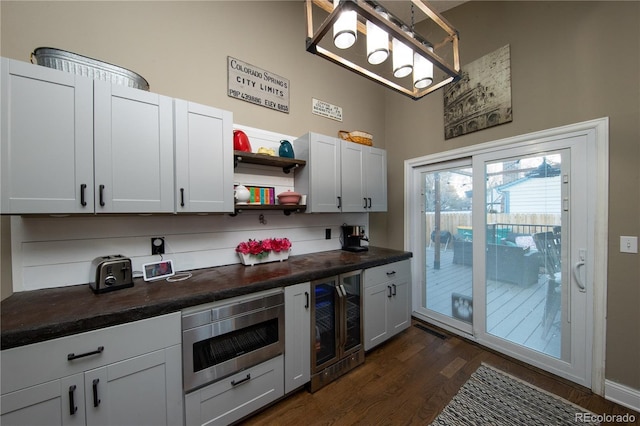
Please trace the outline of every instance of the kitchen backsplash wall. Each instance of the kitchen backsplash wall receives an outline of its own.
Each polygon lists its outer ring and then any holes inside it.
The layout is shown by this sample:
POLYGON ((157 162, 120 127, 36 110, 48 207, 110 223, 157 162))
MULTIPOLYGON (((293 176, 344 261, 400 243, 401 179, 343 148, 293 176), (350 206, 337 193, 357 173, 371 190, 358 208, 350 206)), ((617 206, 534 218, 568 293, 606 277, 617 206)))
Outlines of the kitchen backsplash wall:
POLYGON ((264 211, 264 224, 259 221, 260 212, 247 212, 236 215, 144 216, 33 217, 12 217, 13 265, 13 292, 89 283, 91 262, 95 257, 112 254, 121 254, 131 258, 135 270, 140 272, 142 263, 161 259, 151 255, 151 237, 165 236, 165 259, 173 259, 177 270, 186 270, 240 263, 235 250, 237 244, 250 238, 288 237, 292 243, 291 256, 331 250, 340 248, 340 226, 344 223, 364 225, 368 230, 368 215, 364 213, 340 214, 293 214, 287 217, 280 211, 264 211), (331 228, 331 239, 325 239, 326 228, 331 228))
MULTIPOLYGON (((364 226, 368 230, 369 218, 367 213, 332 214, 293 214, 286 216, 281 210, 242 212, 235 216, 229 214, 201 215, 109 215, 54 217, 11 217, 13 292, 89 283, 91 275, 91 262, 98 256, 120 254, 131 258, 134 270, 141 271, 141 264, 161 259, 158 255, 151 256, 151 237, 165 237, 165 259, 173 259, 176 269, 180 271, 240 263, 235 247, 242 241, 275 237, 288 237, 292 243, 291 256, 337 249, 341 247, 340 237, 341 225, 345 223, 364 226), (331 229, 331 238, 326 240, 326 229, 331 229)), ((287 174, 277 167, 246 164, 240 162, 234 172, 234 184, 275 187, 275 194, 294 189, 294 171, 287 174)), ((295 137, 240 125, 234 125, 235 129, 243 130, 249 136, 253 153, 263 146, 278 151, 279 141, 285 139, 291 141, 295 152, 295 137)))

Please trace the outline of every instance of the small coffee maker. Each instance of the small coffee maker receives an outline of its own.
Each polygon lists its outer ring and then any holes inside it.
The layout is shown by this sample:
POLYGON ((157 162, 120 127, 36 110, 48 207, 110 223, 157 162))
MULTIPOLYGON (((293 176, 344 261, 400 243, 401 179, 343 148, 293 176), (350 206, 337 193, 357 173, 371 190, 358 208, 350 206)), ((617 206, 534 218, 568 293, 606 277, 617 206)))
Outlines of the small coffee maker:
POLYGON ((368 241, 368 237, 366 237, 365 231, 363 226, 342 225, 342 249, 347 251, 358 252, 367 251, 368 247, 361 245, 361 241, 368 241))

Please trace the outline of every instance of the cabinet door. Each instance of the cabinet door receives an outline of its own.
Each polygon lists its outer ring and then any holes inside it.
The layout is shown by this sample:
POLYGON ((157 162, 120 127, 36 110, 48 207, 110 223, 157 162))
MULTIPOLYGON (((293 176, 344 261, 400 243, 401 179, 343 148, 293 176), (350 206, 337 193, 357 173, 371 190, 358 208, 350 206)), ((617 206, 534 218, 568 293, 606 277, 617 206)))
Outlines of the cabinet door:
POLYGON ((182 100, 174 100, 176 181, 176 212, 233 212, 233 120, 231 112, 218 109, 182 100))
POLYGON ((84 397, 82 373, 59 380, 55 380, 3 395, 0 400, 0 423, 6 425, 22 425, 29 426, 44 425, 42 426, 63 425, 72 426, 85 424, 84 397))
POLYGON ((342 204, 342 212, 362 212, 367 211, 367 196, 365 192, 365 176, 364 147, 363 145, 341 140, 341 182, 342 204))
POLYGON ((285 393, 288 393, 298 388, 306 383, 310 380, 310 347, 311 343, 310 330, 310 284, 309 282, 286 287, 285 288, 285 393))
MULTIPOLYGON (((175 387, 176 383, 170 382, 167 378, 176 379, 175 375, 168 373, 165 359, 167 350, 161 350, 85 372, 85 393, 87 425, 104 425, 127 424, 158 426, 179 423, 181 418, 173 415, 173 422, 169 422, 173 413, 168 412, 170 407, 176 409, 167 402, 168 393, 173 392, 167 388, 175 387)), ((181 387, 181 381, 176 384, 181 387)))
POLYGON ((364 183, 366 188, 367 206, 367 211, 378 212, 387 211, 387 158, 386 151, 381 149, 370 147, 366 147, 364 156, 365 166, 365 174, 364 183))
POLYGON ((94 86, 95 193, 95 210, 99 213, 148 213, 173 212, 174 175, 173 158, 173 106, 170 98, 156 94, 96 80, 94 86))
POLYGON ((391 296, 391 289, 387 282, 369 287, 365 287, 364 292, 364 349, 368 350, 387 339, 388 335, 387 325, 388 323, 387 301, 391 296))
POLYGON ((45 67, 2 58, 1 63, 1 152, 1 212, 5 214, 38 213, 82 213, 93 212, 93 80, 45 67))
POLYGON ((307 165, 310 171, 310 185, 308 197, 311 212, 340 212, 342 200, 341 199, 341 173, 340 166, 341 162, 340 143, 339 139, 316 134, 312 134, 309 150, 309 163, 307 165))
POLYGON ((390 337, 409 327, 411 315, 410 298, 410 288, 409 281, 405 278, 396 281, 392 281, 390 285, 392 289, 391 293, 392 297, 388 299, 388 332, 390 337))

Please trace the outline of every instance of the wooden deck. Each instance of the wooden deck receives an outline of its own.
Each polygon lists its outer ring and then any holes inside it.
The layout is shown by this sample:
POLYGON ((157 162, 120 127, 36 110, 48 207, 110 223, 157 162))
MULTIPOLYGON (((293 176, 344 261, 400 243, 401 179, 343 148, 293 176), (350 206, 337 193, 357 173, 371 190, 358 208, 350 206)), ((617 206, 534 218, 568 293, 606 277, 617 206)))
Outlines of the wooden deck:
MULTIPOLYGON (((559 326, 555 323, 545 337, 542 326, 546 296, 547 280, 546 275, 540 275, 538 282, 528 287, 523 287, 510 283, 488 280, 487 285, 487 332, 491 334, 540 352, 559 358, 561 347, 559 326)), ((453 248, 441 250, 440 261, 440 269, 434 269, 434 248, 427 249, 427 308, 447 316, 452 316, 452 292, 470 297, 472 293, 472 266, 453 264, 453 248)))

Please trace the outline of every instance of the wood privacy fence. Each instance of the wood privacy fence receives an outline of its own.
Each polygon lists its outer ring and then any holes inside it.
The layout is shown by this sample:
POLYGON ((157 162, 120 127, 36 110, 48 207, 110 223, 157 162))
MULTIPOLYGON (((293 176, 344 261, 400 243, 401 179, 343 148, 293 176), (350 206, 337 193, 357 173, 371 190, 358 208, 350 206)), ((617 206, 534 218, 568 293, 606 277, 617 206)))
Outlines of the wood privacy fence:
MULTIPOLYGON (((487 224, 494 224, 529 225, 543 225, 556 226, 561 224, 560 214, 541 213, 537 214, 511 213, 489 213, 487 217, 487 224)), ((464 226, 471 227, 472 222, 471 212, 440 212, 440 230, 449 232, 454 236, 457 234, 459 226, 464 226)), ((435 228, 434 219, 435 215, 432 211, 425 214, 427 237, 427 241, 435 228)))

